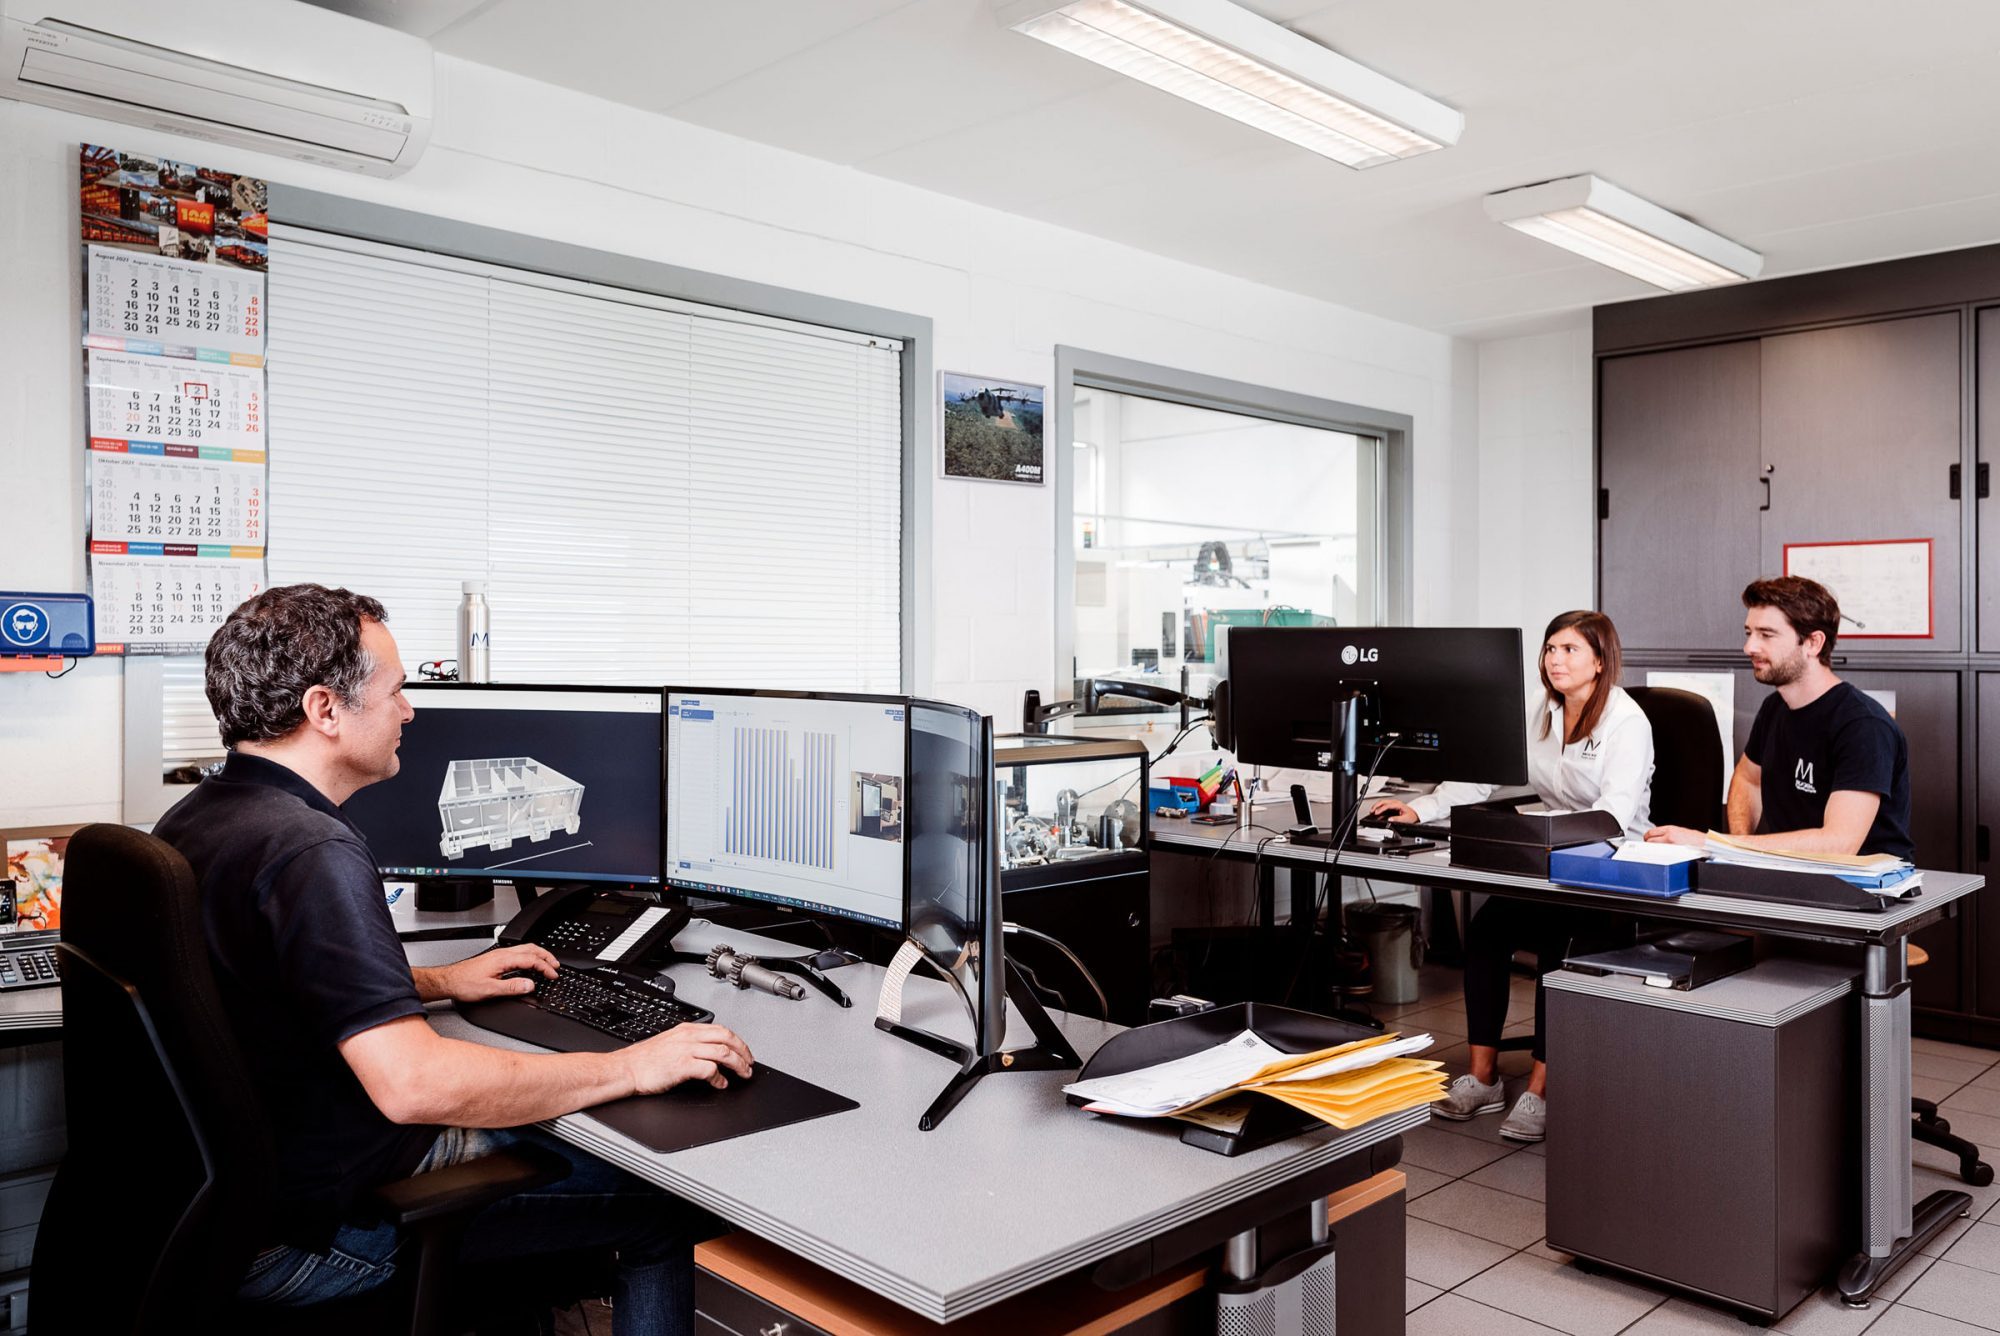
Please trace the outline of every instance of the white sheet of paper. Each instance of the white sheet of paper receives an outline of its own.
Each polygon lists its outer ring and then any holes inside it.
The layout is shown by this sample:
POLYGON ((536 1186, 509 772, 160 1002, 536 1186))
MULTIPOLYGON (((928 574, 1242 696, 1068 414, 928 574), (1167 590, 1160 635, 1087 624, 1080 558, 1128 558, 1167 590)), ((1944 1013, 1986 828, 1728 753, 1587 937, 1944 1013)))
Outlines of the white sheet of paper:
POLYGON ((1064 1087, 1064 1092, 1126 1112, 1159 1114, 1177 1108, 1244 1081, 1268 1064, 1286 1055, 1247 1029, 1229 1041, 1181 1059, 1122 1074, 1076 1082, 1064 1087))
POLYGON ((1625 840, 1618 845, 1613 855, 1614 861, 1662 865, 1672 865, 1699 860, 1704 856, 1703 850, 1686 846, 1664 843, 1652 843, 1636 840, 1625 840))

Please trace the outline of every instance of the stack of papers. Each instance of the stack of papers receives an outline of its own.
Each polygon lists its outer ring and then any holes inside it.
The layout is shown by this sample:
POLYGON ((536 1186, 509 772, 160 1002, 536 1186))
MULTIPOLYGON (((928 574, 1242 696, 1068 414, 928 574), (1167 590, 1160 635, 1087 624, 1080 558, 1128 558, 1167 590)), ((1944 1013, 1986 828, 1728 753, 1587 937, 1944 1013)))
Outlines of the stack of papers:
POLYGON ((1836 876, 1849 883, 1885 896, 1898 897, 1914 893, 1921 886, 1921 876, 1908 861, 1888 855, 1839 855, 1752 848, 1727 835, 1710 830, 1704 852, 1718 861, 1773 870, 1836 876))
POLYGON ((1086 1111, 1130 1117, 1184 1117, 1245 1091, 1278 1099, 1344 1131, 1379 1117, 1444 1098, 1443 1064, 1406 1057, 1432 1046, 1432 1036, 1385 1035, 1304 1054, 1286 1054, 1247 1029, 1228 1041, 1188 1057, 1123 1074, 1075 1082, 1064 1091, 1085 1100, 1086 1111))

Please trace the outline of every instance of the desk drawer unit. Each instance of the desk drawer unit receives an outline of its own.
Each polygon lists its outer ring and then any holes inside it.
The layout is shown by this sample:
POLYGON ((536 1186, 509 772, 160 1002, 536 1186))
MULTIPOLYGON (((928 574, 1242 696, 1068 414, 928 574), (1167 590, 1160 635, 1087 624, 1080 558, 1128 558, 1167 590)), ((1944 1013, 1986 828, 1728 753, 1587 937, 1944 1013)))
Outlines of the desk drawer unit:
POLYGON ((1851 972, 1834 965, 1772 958, 1740 974, 1685 992, 1645 986, 1634 980, 1557 971, 1546 976, 1550 1067, 1558 1075, 1562 1098, 1551 1101, 1548 1144, 1547 1229, 1549 1246, 1774 1320, 1830 1279, 1859 1238, 1858 1019, 1851 972))

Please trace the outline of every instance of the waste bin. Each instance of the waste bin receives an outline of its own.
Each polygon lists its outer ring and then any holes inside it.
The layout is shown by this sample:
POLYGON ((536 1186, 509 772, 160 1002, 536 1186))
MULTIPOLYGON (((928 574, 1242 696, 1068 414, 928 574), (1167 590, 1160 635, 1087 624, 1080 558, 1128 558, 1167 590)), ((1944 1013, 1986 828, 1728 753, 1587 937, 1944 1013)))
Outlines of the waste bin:
POLYGON ((1419 1000, 1418 971, 1421 962, 1420 907, 1408 904, 1349 905, 1347 913, 1350 931, 1361 943, 1373 966, 1373 1002, 1392 1005, 1411 1003, 1419 1000))

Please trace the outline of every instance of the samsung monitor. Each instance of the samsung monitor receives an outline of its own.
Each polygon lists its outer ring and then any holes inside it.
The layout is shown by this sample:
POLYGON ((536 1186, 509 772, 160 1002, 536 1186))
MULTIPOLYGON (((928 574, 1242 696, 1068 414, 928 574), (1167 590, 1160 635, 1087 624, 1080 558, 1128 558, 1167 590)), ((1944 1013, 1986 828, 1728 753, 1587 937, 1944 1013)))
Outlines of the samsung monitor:
POLYGON ((907 813, 910 769, 910 701, 901 697, 720 689, 670 688, 665 693, 666 727, 667 885, 697 895, 772 904, 901 931, 906 919, 909 854, 907 813))
POLYGON ((544 884, 583 881, 659 887, 663 879, 662 816, 662 691, 656 688, 497 685, 411 682, 404 689, 416 715, 403 729, 397 775, 358 791, 342 809, 365 836, 386 877, 491 879, 544 884))

